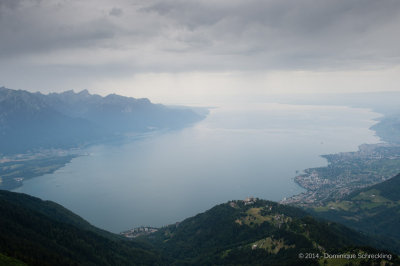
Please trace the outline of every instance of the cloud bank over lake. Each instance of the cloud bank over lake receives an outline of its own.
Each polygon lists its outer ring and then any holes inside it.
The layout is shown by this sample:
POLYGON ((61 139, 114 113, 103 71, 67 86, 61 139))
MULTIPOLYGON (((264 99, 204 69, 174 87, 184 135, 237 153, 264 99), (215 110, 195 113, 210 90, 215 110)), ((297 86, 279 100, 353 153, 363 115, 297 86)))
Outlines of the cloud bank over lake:
POLYGON ((191 99, 218 94, 239 94, 259 92, 327 91, 331 92, 344 87, 348 90, 363 91, 397 90, 400 56, 399 47, 400 2, 388 0, 382 1, 341 0, 335 1, 294 0, 288 1, 211 1, 207 0, 191 1, 172 0, 160 1, 123 0, 113 1, 73 1, 3 0, 0 4, 0 70, 0 79, 5 87, 46 91, 87 88, 94 92, 106 94, 113 90, 131 96, 149 94, 157 99, 170 101, 167 92, 177 98, 191 99), (336 83, 324 91, 321 84, 329 84, 336 83))

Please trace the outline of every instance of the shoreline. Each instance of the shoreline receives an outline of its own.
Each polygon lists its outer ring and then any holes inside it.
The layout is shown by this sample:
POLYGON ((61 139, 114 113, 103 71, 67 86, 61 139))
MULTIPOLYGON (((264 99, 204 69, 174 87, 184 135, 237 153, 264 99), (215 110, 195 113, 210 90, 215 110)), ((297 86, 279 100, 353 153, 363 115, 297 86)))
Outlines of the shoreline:
MULTIPOLYGON (((294 177, 294 182, 306 191, 281 200, 280 203, 297 205, 302 207, 321 206, 327 201, 343 199, 353 191, 379 183, 389 179, 400 172, 400 143, 397 142, 397 136, 400 132, 394 132, 392 139, 387 136, 383 137, 379 134, 385 125, 382 121, 386 123, 391 116, 384 115, 377 124, 370 127, 381 140, 388 141, 372 144, 362 144, 358 146, 358 150, 353 152, 342 152, 334 154, 321 155, 321 157, 327 159, 328 166, 303 169, 303 173, 294 177)), ((394 121, 388 126, 398 122, 394 121)))
POLYGON ((84 155, 70 150, 57 150, 56 154, 51 150, 47 150, 39 153, 21 154, 16 155, 15 157, 3 158, 0 163, 0 189, 12 191, 22 186, 24 181, 47 174, 50 174, 65 166, 75 158, 84 155))

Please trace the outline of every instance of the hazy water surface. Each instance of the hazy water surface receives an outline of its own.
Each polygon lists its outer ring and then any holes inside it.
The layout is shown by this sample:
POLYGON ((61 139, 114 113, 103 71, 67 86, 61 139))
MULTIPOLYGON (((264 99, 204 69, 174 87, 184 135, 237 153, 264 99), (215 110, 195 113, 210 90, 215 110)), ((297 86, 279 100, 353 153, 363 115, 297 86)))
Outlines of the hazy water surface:
POLYGON ((160 226, 176 222, 210 208, 214 205, 233 199, 242 199, 249 195, 272 200, 278 200, 303 191, 292 181, 296 171, 311 167, 326 165, 326 161, 318 156, 322 154, 356 150, 358 145, 365 143, 374 143, 380 141, 368 128, 375 123, 373 119, 379 117, 376 113, 363 109, 327 106, 303 106, 276 104, 254 104, 241 107, 235 106, 226 106, 212 109, 208 118, 192 127, 178 131, 152 134, 139 140, 116 144, 97 145, 86 149, 90 156, 83 156, 73 159, 72 163, 54 173, 26 181, 22 187, 16 190, 60 203, 83 217, 96 226, 115 232, 142 225, 160 226))

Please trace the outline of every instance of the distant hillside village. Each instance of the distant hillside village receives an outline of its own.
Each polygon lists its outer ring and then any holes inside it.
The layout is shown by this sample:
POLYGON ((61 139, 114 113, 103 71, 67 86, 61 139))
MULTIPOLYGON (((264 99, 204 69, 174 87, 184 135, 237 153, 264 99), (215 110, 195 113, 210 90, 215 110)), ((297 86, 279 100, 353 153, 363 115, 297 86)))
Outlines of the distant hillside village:
POLYGON ((135 238, 141 236, 146 235, 157 232, 158 230, 158 228, 146 226, 140 226, 142 227, 137 227, 120 233, 120 235, 121 235, 127 238, 135 238))

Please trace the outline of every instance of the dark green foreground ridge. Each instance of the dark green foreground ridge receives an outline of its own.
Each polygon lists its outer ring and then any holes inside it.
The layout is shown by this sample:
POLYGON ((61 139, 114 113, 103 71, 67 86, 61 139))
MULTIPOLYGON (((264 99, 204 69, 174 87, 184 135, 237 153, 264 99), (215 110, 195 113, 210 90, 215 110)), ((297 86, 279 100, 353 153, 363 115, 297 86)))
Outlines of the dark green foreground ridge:
MULTIPOLYGON (((174 258, 177 265, 313 265, 324 264, 323 254, 362 253, 379 253, 379 251, 365 246, 374 242, 367 237, 343 226, 335 223, 316 220, 301 209, 280 204, 273 202, 251 198, 243 201, 233 201, 219 205, 205 212, 189 218, 178 224, 163 228, 154 234, 143 237, 150 241, 166 256, 174 258), (309 254, 315 254, 314 258, 301 258, 309 254)), ((376 260, 362 260, 354 259, 351 265, 379 265, 380 261, 376 260)), ((337 260, 327 259, 328 265, 336 265, 337 260)), ((392 258, 392 262, 396 259, 392 258)))
MULTIPOLYGON (((0 190, 0 265, 213 265, 325 265, 338 265, 338 259, 323 259, 323 253, 336 254, 391 254, 366 246, 374 244, 371 239, 339 224, 317 220, 300 209, 268 201, 251 198, 243 201, 233 201, 218 205, 207 211, 176 224, 161 228, 158 232, 128 241, 117 235, 96 228, 75 214, 55 203, 23 194, 0 190), (315 257, 303 258, 311 253, 315 257)), ((393 255, 391 259, 363 259, 343 260, 354 265, 400 265, 399 259, 393 255)))
POLYGON ((4 264, 7 259, 13 258, 30 265, 132 265, 156 265, 162 262, 160 256, 147 245, 121 239, 116 235, 106 232, 92 226, 80 217, 54 202, 45 201, 23 194, 4 191, 0 191, 0 255, 0 265, 15 265, 10 263, 4 264))

